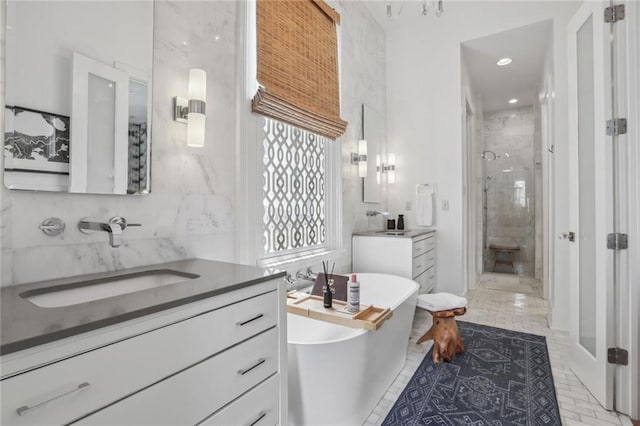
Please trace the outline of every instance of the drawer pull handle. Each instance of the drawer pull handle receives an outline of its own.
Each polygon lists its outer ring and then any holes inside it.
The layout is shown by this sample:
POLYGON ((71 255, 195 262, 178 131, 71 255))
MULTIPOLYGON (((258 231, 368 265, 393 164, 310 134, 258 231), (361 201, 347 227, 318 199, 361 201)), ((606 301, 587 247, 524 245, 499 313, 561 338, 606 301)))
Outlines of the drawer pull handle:
POLYGON ((237 373, 241 375, 244 375, 266 362, 266 359, 262 358, 260 358, 257 362, 257 363, 250 367, 245 369, 239 369, 237 373))
POLYGON ((247 426, 253 426, 259 423, 262 419, 266 417, 267 413, 266 411, 262 411, 254 421, 248 424, 250 425, 247 426))
POLYGON ((416 269, 419 269, 423 266, 420 264, 416 266, 416 269))
POLYGON ((418 251, 422 251, 423 248, 421 247, 416 247, 415 250, 418 251))
POLYGON ((243 326, 259 319, 265 316, 261 313, 257 315, 256 316, 244 321, 237 322, 236 325, 239 326, 243 326))
POLYGON ((19 416, 21 416, 32 410, 36 409, 58 399, 71 395, 86 389, 90 389, 90 385, 88 382, 84 382, 79 384, 76 388, 42 402, 36 404, 31 406, 26 405, 18 408, 16 411, 19 416))

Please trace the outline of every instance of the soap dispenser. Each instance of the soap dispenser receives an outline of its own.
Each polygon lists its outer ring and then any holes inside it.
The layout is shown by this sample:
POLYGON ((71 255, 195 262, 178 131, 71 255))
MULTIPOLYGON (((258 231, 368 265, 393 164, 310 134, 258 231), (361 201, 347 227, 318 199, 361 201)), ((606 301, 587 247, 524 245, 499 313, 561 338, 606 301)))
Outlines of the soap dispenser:
POLYGON ((400 214, 398 215, 397 224, 397 229, 399 230, 403 230, 405 229, 404 224, 404 215, 400 214))

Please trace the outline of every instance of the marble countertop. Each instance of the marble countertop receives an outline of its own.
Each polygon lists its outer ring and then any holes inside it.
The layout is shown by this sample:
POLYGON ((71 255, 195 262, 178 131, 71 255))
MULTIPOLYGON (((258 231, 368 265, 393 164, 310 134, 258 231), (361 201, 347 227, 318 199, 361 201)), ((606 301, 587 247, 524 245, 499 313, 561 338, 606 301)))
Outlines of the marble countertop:
POLYGON ((390 238, 413 238, 421 235, 425 235, 431 233, 433 233, 437 230, 434 228, 422 228, 418 229, 400 231, 396 230, 372 231, 362 232, 358 232, 351 234, 354 236, 381 237, 390 238), (405 232, 400 235, 394 235, 393 232, 405 232))
POLYGON ((7 354, 128 320, 193 302, 285 276, 285 272, 275 270, 208 260, 192 259, 127 269, 112 272, 100 273, 5 287, 0 290, 1 318, 0 355, 7 354), (40 307, 21 297, 24 292, 83 281, 96 280, 149 270, 173 270, 196 275, 200 277, 176 283, 74 305, 51 308, 40 307))

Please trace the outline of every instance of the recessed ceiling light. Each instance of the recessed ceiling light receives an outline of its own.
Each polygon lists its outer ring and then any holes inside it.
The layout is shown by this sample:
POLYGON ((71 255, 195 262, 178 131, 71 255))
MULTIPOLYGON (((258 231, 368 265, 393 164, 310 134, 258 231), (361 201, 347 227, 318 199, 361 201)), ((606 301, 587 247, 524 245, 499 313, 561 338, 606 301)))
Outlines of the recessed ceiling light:
POLYGON ((498 66, 505 66, 510 64, 511 62, 512 64, 512 59, 508 57, 505 57, 498 60, 497 63, 498 66))
POLYGON ((518 102, 518 99, 514 98, 512 100, 511 98, 508 102, 511 104, 514 104, 518 102))

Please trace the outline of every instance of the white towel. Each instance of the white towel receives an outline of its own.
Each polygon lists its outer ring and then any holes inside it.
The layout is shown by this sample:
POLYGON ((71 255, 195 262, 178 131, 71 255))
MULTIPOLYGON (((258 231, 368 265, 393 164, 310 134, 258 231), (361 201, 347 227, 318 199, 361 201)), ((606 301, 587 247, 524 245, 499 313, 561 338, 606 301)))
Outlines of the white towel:
POLYGON ((429 184, 420 184, 416 186, 416 218, 418 226, 433 226, 434 191, 433 189, 433 185, 429 184))
POLYGON ((418 298, 417 306, 424 309, 434 312, 457 309, 458 308, 463 308, 467 306, 467 299, 450 293, 437 293, 433 294, 421 294, 418 298))

